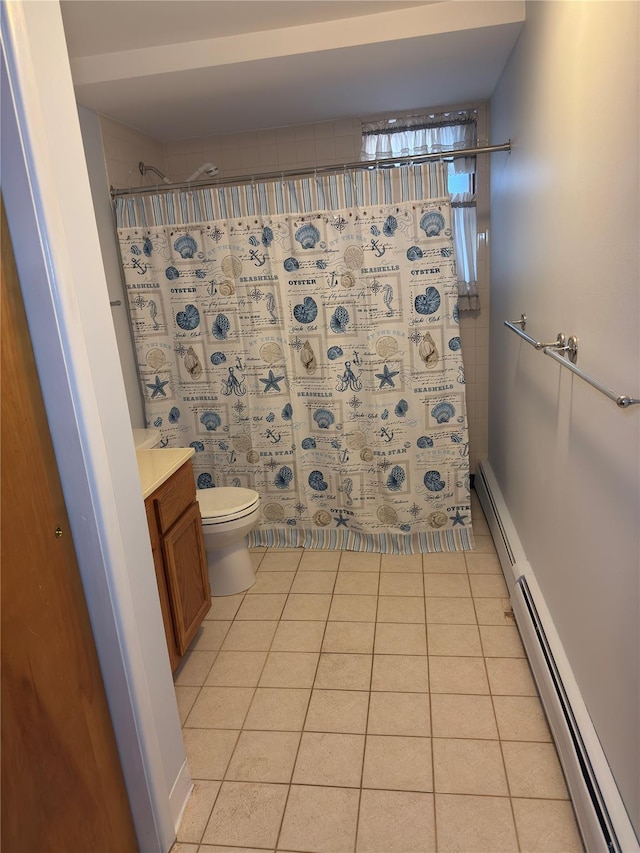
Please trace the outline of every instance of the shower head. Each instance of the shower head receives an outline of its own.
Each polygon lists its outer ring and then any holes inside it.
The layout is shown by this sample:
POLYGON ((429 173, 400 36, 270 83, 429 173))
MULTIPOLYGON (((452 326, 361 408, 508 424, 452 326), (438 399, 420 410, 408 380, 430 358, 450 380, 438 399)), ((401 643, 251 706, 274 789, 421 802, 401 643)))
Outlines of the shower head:
POLYGON ((187 183, 193 181, 197 178, 203 174, 210 178, 214 177, 219 173, 219 169, 211 163, 205 163, 198 168, 195 172, 186 179, 187 183))
POLYGON ((144 176, 146 172, 150 171, 157 175, 161 180, 168 184, 172 182, 159 170, 153 166, 147 165, 144 162, 140 161, 138 165, 140 173, 144 176))

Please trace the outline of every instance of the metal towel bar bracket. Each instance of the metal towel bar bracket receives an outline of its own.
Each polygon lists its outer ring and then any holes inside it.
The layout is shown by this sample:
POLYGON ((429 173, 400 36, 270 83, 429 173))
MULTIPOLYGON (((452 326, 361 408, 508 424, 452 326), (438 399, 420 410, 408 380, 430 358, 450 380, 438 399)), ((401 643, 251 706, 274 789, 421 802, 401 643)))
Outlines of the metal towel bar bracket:
POLYGON ((527 318, 525 314, 521 314, 520 320, 510 321, 504 321, 504 325, 514 332, 537 350, 542 350, 545 355, 550 357, 559 364, 568 369, 616 403, 619 408, 627 408, 636 404, 640 404, 640 398, 635 398, 619 394, 576 366, 578 350, 578 340, 576 336, 565 337, 563 333, 558 334, 556 342, 547 344, 538 341, 524 332, 526 326, 527 318))

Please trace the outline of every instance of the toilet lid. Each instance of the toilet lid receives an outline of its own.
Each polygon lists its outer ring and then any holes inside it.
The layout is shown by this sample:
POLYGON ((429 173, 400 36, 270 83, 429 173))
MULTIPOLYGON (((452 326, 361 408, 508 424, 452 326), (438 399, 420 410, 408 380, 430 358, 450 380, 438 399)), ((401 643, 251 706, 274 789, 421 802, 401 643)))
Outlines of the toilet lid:
POLYGON ((203 519, 211 519, 231 516, 253 507, 259 500, 259 494, 254 490, 238 487, 215 487, 207 489, 197 489, 196 494, 203 519))

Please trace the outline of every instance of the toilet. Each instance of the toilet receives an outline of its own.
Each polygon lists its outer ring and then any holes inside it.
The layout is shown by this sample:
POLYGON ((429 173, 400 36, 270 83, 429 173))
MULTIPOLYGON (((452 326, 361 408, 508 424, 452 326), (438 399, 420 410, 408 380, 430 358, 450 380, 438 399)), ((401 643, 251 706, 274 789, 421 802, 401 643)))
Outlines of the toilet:
POLYGON ((239 487, 218 487, 195 490, 202 519, 205 549, 212 596, 228 596, 244 591, 255 583, 255 573, 248 547, 247 536, 258 522, 260 502, 259 494, 253 490, 239 487))

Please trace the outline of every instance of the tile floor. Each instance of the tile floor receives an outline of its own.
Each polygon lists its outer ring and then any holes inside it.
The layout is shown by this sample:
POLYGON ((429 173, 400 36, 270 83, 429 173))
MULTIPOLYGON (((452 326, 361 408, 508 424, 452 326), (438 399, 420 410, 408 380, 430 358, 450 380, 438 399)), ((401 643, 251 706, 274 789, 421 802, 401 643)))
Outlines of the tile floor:
POLYGON ((256 550, 257 582, 246 594, 217 599, 175 678, 187 755, 195 788, 186 808, 172 853, 431 853, 570 853, 583 850, 562 774, 509 605, 506 587, 484 517, 474 494, 473 514, 477 548, 471 553, 394 556, 332 551, 256 550))

